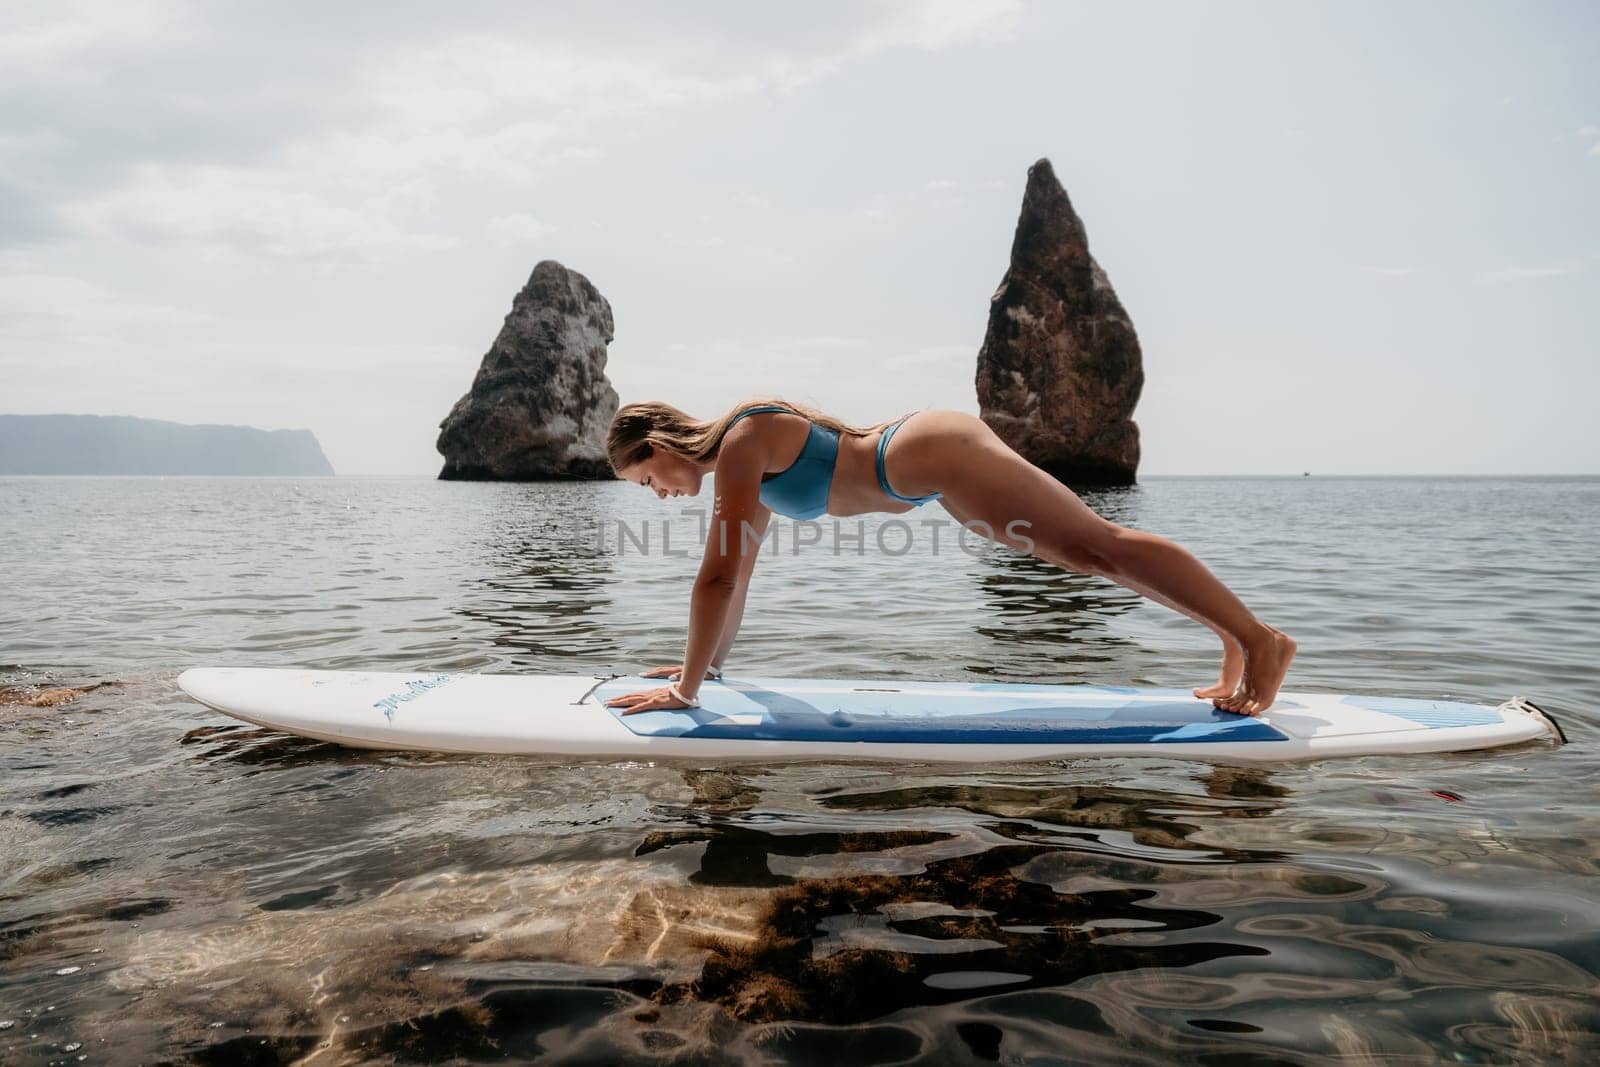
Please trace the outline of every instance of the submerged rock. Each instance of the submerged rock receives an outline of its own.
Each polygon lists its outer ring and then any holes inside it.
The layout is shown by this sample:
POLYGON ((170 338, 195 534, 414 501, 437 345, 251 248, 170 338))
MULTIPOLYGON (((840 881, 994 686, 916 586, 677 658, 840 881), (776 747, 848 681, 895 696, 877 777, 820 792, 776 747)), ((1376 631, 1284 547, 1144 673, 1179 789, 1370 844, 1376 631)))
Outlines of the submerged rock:
POLYGON ((0 685, 0 706, 53 707, 70 702, 87 693, 105 686, 121 684, 116 682, 102 682, 80 687, 64 686, 0 685))
POLYGON ((992 298, 986 337, 978 358, 976 385, 981 418, 1014 450, 1061 481, 1082 486, 1134 483, 1139 459, 1139 432, 1131 417, 1143 385, 1142 355, 1134 328, 1105 275, 1090 253, 1085 229, 1046 158, 1031 166, 1008 269, 992 298))
POLYGON ((526 286, 517 295, 500 332, 481 363, 471 387, 443 420, 436 447, 446 461, 438 477, 449 480, 614 479, 604 448, 605 436, 618 405, 618 396, 605 375, 607 346, 615 334, 611 307, 586 277, 550 259, 537 263, 526 286))

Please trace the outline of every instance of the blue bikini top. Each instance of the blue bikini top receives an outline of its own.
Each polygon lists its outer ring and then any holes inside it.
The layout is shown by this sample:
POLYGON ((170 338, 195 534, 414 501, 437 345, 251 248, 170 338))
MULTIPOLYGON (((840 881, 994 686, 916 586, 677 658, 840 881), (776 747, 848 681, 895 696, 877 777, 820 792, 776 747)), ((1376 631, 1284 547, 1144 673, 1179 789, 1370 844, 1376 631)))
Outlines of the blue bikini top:
MULTIPOLYGON (((781 472, 764 475, 759 492, 760 501, 772 510, 793 519, 813 519, 825 513, 838 451, 839 433, 808 420, 809 433, 802 451, 793 463, 781 472)), ((761 412, 791 410, 774 404, 746 408, 729 423, 729 428, 745 415, 761 412)))

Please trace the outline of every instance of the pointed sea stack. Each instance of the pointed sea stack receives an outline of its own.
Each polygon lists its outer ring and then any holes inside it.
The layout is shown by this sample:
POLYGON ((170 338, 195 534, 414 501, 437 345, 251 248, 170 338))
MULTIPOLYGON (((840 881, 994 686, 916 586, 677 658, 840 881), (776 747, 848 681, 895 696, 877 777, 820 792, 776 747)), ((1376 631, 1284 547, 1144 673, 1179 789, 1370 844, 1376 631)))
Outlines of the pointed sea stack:
POLYGON ((1105 275, 1090 254, 1085 229, 1046 158, 1031 166, 1007 272, 992 298, 987 332, 977 362, 976 387, 981 417, 1011 448, 1064 483, 1089 486, 1134 484, 1139 458, 1138 429, 1131 416, 1143 386, 1141 351, 1134 328, 1105 275))
POLYGON ((614 478, 603 444, 619 398, 605 374, 607 346, 615 334, 610 304, 585 277, 550 259, 537 263, 526 286, 518 293, 500 332, 481 363, 471 387, 442 422, 436 448, 446 458, 440 480, 531 481, 614 478))

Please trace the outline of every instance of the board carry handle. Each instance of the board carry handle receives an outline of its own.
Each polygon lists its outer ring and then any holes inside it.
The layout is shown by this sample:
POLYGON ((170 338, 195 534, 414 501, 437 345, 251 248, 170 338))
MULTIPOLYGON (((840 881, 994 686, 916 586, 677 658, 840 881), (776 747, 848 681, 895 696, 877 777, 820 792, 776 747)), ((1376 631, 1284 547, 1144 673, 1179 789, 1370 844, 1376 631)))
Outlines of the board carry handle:
POLYGON ((596 682, 588 689, 576 700, 570 703, 573 705, 580 705, 586 703, 595 690, 606 682, 616 678, 625 676, 620 673, 614 673, 602 676, 596 675, 596 682))

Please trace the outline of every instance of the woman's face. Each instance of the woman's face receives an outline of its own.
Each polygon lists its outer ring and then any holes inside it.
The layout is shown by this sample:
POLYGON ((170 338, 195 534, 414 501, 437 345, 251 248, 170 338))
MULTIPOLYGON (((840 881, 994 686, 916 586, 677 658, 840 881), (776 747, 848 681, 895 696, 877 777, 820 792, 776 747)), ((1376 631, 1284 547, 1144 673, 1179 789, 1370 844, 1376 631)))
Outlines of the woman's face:
POLYGON ((654 449, 649 457, 621 471, 622 476, 651 490, 661 499, 683 495, 698 496, 703 475, 696 465, 690 461, 660 449, 654 449))

